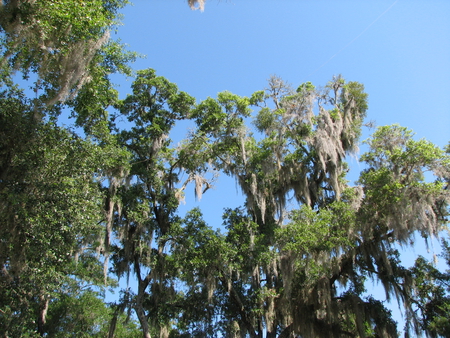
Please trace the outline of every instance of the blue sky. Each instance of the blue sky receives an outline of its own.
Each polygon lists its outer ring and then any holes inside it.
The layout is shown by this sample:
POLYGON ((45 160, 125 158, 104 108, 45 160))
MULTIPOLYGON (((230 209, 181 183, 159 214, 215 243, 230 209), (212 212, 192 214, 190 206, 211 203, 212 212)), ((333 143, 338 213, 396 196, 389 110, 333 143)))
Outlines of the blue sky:
MULTIPOLYGON (((450 1, 437 1, 399 0, 395 1, 355 0, 330 1, 322 0, 208 0, 203 13, 190 10, 184 0, 135 0, 134 5, 124 8, 124 23, 115 37, 120 37, 131 49, 147 56, 134 64, 135 69, 151 67, 200 101, 209 96, 215 97, 218 92, 228 90, 240 95, 247 95, 266 86, 266 80, 274 73, 294 85, 310 80, 317 86, 326 84, 333 75, 342 74, 346 79, 363 83, 369 95, 368 120, 375 120, 378 125, 398 123, 414 130, 419 138, 424 137, 441 146, 450 141, 450 19, 450 1)), ((128 83, 121 84, 121 94, 128 92, 128 83)))
MULTIPOLYGON (((278 75, 295 86, 310 80, 316 86, 324 85, 335 75, 342 74, 345 80, 363 82, 369 97, 368 121, 375 121, 376 125, 399 124, 414 130, 417 138, 426 138, 443 148, 450 140, 450 1, 378 0, 208 0, 204 12, 191 11, 184 0, 134 0, 134 5, 123 9, 123 25, 113 37, 122 39, 133 50, 145 55, 134 64, 133 69, 155 68, 157 74, 165 77, 196 98, 197 102, 224 90, 247 96, 266 87, 267 79, 272 75, 278 75)), ((202 208, 210 225, 215 227, 220 225, 223 207, 238 207, 242 202, 234 182, 221 177, 215 190, 207 192, 200 203, 194 201, 193 189, 187 192, 187 204, 182 211, 198 205, 202 208)), ((117 79, 122 97, 130 92, 131 80, 117 79)), ((360 169, 357 160, 349 158, 355 180, 360 169)), ((182 138, 186 130, 177 128, 178 137, 182 138)), ((418 246, 414 252, 423 254, 424 246, 418 246)), ((363 138, 367 138, 371 131, 365 129, 363 138)))

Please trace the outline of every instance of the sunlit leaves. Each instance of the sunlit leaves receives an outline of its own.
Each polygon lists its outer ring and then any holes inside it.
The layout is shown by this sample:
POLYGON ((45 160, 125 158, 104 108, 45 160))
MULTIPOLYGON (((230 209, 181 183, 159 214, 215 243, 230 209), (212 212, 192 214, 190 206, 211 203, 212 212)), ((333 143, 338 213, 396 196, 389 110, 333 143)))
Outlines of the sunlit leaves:
MULTIPOLYGON (((117 22, 117 11, 128 2, 124 0, 103 1, 99 0, 86 2, 81 1, 49 0, 47 1, 9 1, 0 5, 1 17, 0 22, 3 38, 2 44, 3 58, 0 69, 19 70, 26 77, 33 73, 32 79, 37 78, 33 85, 33 89, 38 93, 41 101, 47 105, 52 105, 70 98, 74 98, 78 90, 92 79, 90 74, 93 69, 99 66, 98 53, 107 44, 109 37, 109 31, 117 22)), ((118 60, 117 56, 122 53, 116 49, 110 49, 115 44, 109 44, 105 62, 115 66, 109 68, 123 68, 123 60, 118 60)))
POLYGON ((290 217, 290 222, 285 226, 278 229, 277 234, 279 238, 278 242, 281 250, 291 251, 299 257, 314 255, 314 252, 325 251, 334 252, 338 254, 342 251, 346 250, 348 246, 352 244, 352 240, 351 235, 354 230, 356 218, 354 211, 347 203, 339 202, 335 202, 327 208, 317 212, 305 206, 298 210, 292 211, 290 217))
POLYGON ((372 150, 361 157, 370 166, 361 175, 360 181, 365 187, 366 200, 371 206, 367 205, 367 210, 374 208, 377 221, 393 229, 402 243, 412 231, 419 230, 427 234, 437 234, 446 214, 445 205, 449 198, 448 193, 443 189, 445 186, 443 178, 449 176, 449 158, 442 150, 425 140, 415 141, 412 137, 412 132, 405 128, 396 125, 379 128, 368 142, 372 150), (436 175, 433 183, 432 174, 436 175))

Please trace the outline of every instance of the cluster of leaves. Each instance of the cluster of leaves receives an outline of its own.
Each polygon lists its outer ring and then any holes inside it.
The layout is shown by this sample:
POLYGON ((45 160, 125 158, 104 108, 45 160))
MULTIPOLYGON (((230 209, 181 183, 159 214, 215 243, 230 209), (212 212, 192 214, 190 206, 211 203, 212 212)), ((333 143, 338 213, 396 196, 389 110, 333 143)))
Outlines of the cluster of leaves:
POLYGON ((127 4, 128 0, 99 0, 91 1, 49 0, 45 1, 25 0, 0 1, 0 33, 2 33, 2 42, 0 48, 0 80, 5 81, 11 81, 11 77, 18 69, 26 80, 32 79, 34 84, 30 87, 36 92, 36 105, 42 105, 51 106, 75 97, 79 90, 87 83, 100 80, 100 76, 107 76, 110 71, 117 67, 120 71, 129 72, 127 62, 120 62, 124 59, 133 60, 135 53, 125 53, 122 45, 118 42, 109 40, 109 32, 118 22, 118 11, 127 4))
MULTIPOLYGON (((414 303, 420 313, 421 318, 420 323, 420 328, 426 331, 430 337, 446 337, 450 335, 450 323, 448 319, 450 316, 450 270, 443 272, 438 270, 434 264, 427 261, 421 256, 416 261, 415 265, 410 270, 416 284, 416 293, 414 296, 414 303)), ((442 255, 448 267, 450 267, 450 245, 443 239, 443 251, 442 255)))
MULTIPOLYGON (((115 99, 108 77, 114 71, 129 72, 128 62, 134 58, 134 54, 126 52, 120 44, 108 39, 108 32, 116 23, 118 11, 126 1, 22 1, 0 1, 0 69, 0 239, 0 335, 21 337, 46 335, 50 337, 92 335, 108 329, 110 309, 97 295, 104 282, 100 252, 103 233, 104 196, 101 187, 104 172, 112 166, 116 167, 127 155, 111 142, 104 144, 97 143, 57 124, 57 118, 68 98, 83 98, 77 93, 89 91, 94 99, 81 101, 73 100, 69 105, 81 120, 96 120, 96 114, 105 116, 105 110, 115 99), (29 82, 35 93, 27 96, 13 81, 17 71, 29 82), (87 110, 93 112, 89 118, 81 113, 87 110), (96 321, 97 315, 104 320, 96 321)), ((120 324, 117 332, 123 331, 122 336, 135 337, 135 327, 120 324)))

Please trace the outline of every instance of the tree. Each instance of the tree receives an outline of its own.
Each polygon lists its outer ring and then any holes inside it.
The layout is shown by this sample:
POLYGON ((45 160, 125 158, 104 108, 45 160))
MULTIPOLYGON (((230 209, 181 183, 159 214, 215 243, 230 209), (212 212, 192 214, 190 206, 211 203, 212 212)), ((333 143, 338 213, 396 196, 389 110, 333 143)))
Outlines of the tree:
POLYGON ((91 138, 83 138, 68 129, 57 126, 58 117, 67 103, 90 136, 94 130, 99 138, 107 120, 106 108, 115 102, 117 96, 108 79, 112 72, 131 73, 128 64, 136 55, 124 51, 123 45, 109 39, 109 31, 117 22, 118 11, 127 1, 96 1, 87 3, 67 1, 19 1, 0 1, 0 71, 1 101, 0 105, 1 137, 0 151, 1 239, 1 289, 2 307, 0 313, 2 335, 20 336, 46 333, 47 313, 68 287, 111 282, 101 278, 101 247, 103 196, 100 187, 104 171, 114 163, 115 168, 126 155, 104 138, 95 144, 91 138), (29 99, 14 83, 13 76, 18 72, 25 79, 31 79, 33 93, 29 99))
POLYGON ((109 31, 117 22, 117 12, 128 2, 124 0, 115 0, 107 1, 99 0, 87 2, 62 0, 54 1, 36 1, 13 0, 0 2, 0 31, 3 37, 0 49, 2 56, 0 64, 0 69, 3 75, 10 76, 18 69, 26 79, 31 74, 35 75, 33 89, 39 96, 36 104, 41 103, 50 106, 74 97, 81 87, 92 80, 92 74, 98 66, 98 55, 103 53, 106 62, 115 63, 115 56, 119 51, 107 47, 112 44, 117 46, 117 43, 109 42, 109 31))
POLYGON ((345 180, 345 154, 355 149, 367 106, 362 85, 336 78, 320 91, 308 82, 293 90, 278 78, 272 78, 268 92, 256 92, 248 99, 224 91, 216 100, 209 98, 194 108, 194 99, 151 70, 140 71, 133 85, 133 94, 115 104, 119 114, 128 118, 130 125, 122 129, 113 122, 120 116, 113 114, 110 121, 98 119, 86 129, 95 138, 84 140, 50 122, 36 121, 31 103, 15 88, 3 92, 4 118, 2 161, 3 255, 2 318, 6 334, 48 334, 60 324, 47 325, 46 321, 65 323, 57 317, 60 305, 81 319, 78 327, 62 326, 66 333, 79 330, 84 320, 90 328, 96 326, 75 309, 85 301, 99 302, 86 293, 67 297, 62 290, 91 281, 98 286, 102 279, 99 259, 93 254, 100 251, 105 257, 105 268, 111 252, 116 276, 134 275, 138 282, 137 294, 129 293, 110 315, 110 337, 115 333, 118 315, 127 307, 134 308, 144 336, 207 336, 219 331, 228 336, 273 337, 372 336, 397 337, 396 326, 382 302, 363 296, 367 277, 381 281, 388 297, 395 296, 405 304, 406 313, 415 331, 444 332, 439 321, 446 299, 439 287, 431 300, 413 295, 421 290, 413 281, 427 269, 423 264, 413 271, 401 267, 394 243, 408 245, 418 230, 424 237, 437 235, 446 221, 448 197, 449 156, 426 140, 415 141, 407 129, 397 126, 379 128, 367 142, 371 150, 361 157, 367 164, 357 187, 350 187, 345 180), (187 184, 192 181, 199 198, 212 183, 206 179, 209 165, 235 178, 247 199, 245 205, 235 210, 227 209, 223 217, 226 234, 209 229, 196 209, 181 220, 176 211, 187 184), (179 147, 172 147, 168 135, 177 120, 192 118, 198 127, 179 147), (251 113, 250 106, 260 107, 254 123, 258 134, 251 133, 245 124, 251 113), (432 317, 418 316, 414 310, 433 307, 432 317), (13 143, 20 131, 27 134, 29 142, 13 143), (289 195, 296 199, 298 206, 286 208, 289 195), (428 170, 436 175, 434 183, 424 179, 428 170), (201 304, 208 304, 204 311, 192 311, 201 304), (187 172, 187 180, 180 183, 180 175, 187 172))
POLYGON ((117 240, 112 244, 114 266, 113 271, 118 277, 132 273, 138 282, 138 291, 131 303, 140 322, 145 337, 150 337, 152 327, 159 332, 170 329, 170 322, 163 318, 167 316, 162 309, 166 309, 176 294, 171 275, 171 263, 164 251, 172 228, 177 221, 176 211, 182 191, 176 186, 179 181, 179 173, 182 169, 182 165, 170 147, 169 133, 176 121, 187 117, 195 100, 184 92, 179 92, 176 86, 165 79, 157 76, 152 69, 140 71, 133 85, 133 93, 119 104, 120 113, 132 123, 131 128, 118 131, 117 135, 122 146, 127 148, 131 155, 129 172, 123 176, 124 184, 117 189, 117 196, 109 196, 110 200, 116 197, 117 213, 112 221, 117 240), (153 325, 149 327, 149 319, 153 325))
MULTIPOLYGON (((420 327, 416 327, 417 331, 421 330, 425 330, 430 337, 447 337, 450 333, 450 324, 448 319, 450 315, 450 280, 449 269, 444 273, 440 271, 431 263, 426 261, 423 257, 419 257, 416 261, 415 265, 410 269, 416 288, 416 293, 412 295, 412 303, 420 312, 420 327)), ((450 265, 450 249, 448 243, 443 240, 442 245, 444 250, 442 255, 449 267, 450 265)))
MULTIPOLYGON (((450 156, 426 140, 415 140, 411 131, 396 125, 378 128, 367 142, 369 150, 360 158, 367 165, 355 187, 347 184, 345 156, 357 150, 368 105, 364 85, 335 77, 321 89, 308 82, 293 88, 278 77, 270 78, 268 88, 244 98, 226 91, 196 104, 194 99, 151 69, 139 71, 132 86, 133 93, 121 101, 109 77, 116 72, 132 75, 128 63, 136 57, 108 37, 108 31, 114 27, 119 10, 127 1, 101 0, 88 3, 63 0, 33 1, 1 1, 0 5, 1 53, 0 70, 0 331, 3 336, 136 336, 137 327, 130 315, 136 315, 143 337, 184 337, 227 336, 232 337, 398 337, 397 327, 384 303, 367 294, 366 283, 369 279, 382 283, 388 300, 395 297, 405 311, 408 322, 406 333, 448 336, 448 276, 420 258, 410 270, 402 266, 397 246, 411 246, 417 234, 426 239, 439 234, 448 222, 450 156), (224 209, 221 232, 205 223, 200 208, 181 216, 178 207, 190 182, 198 199, 208 192, 219 173, 234 177, 246 200, 240 208, 224 209), (137 290, 125 289, 119 302, 108 305, 101 299, 104 286, 115 285, 111 278, 136 278, 137 290), (183 119, 194 123, 194 130, 177 146, 169 138, 174 126, 183 119), (16 72, 32 80, 33 94, 28 97, 12 80, 16 72), (57 124, 61 112, 69 111, 81 133, 57 124)), ((188 1, 189 5, 203 7, 205 1, 188 1)))
POLYGON ((63 128, 58 127, 52 122, 35 121, 33 107, 20 91, 14 89, 1 91, 0 115, 1 157, 0 202, 1 214, 0 222, 1 248, 0 264, 1 268, 1 329, 3 334, 21 335, 36 330, 43 335, 49 303, 71 284, 87 283, 102 284, 101 266, 95 254, 97 249, 95 243, 101 231, 102 198, 96 178, 104 161, 101 148, 63 128))
MULTIPOLYGON (((55 299, 49 308, 48 318, 45 329, 47 337, 106 337, 109 330, 109 324, 113 309, 107 306, 101 298, 93 291, 81 291, 81 292, 70 294, 63 294, 59 299, 55 299)), ((118 320, 119 325, 116 325, 115 333, 115 337, 126 338, 136 337, 140 332, 134 320, 123 315, 118 320)))
MULTIPOLYGON (((294 91, 277 78, 271 78, 269 92, 257 92, 249 98, 241 98, 229 93, 219 93, 217 100, 209 99, 199 104, 194 114, 198 127, 185 151, 191 148, 204 149, 215 167, 236 178, 246 198, 246 204, 242 209, 228 210, 223 217, 228 234, 211 239, 217 249, 212 256, 207 244, 197 266, 190 268, 196 289, 201 282, 205 291, 213 289, 217 299, 213 303, 222 319, 215 322, 229 324, 221 327, 225 335, 260 337, 287 337, 297 334, 303 337, 379 336, 397 337, 396 326, 382 303, 370 297, 363 299, 366 278, 382 281, 388 300, 393 295, 405 305, 411 323, 420 323, 411 306, 411 297, 416 287, 408 270, 400 265, 395 244, 410 245, 417 230, 425 237, 437 235, 446 221, 448 193, 445 189, 445 180, 449 173, 449 159, 442 150, 424 140, 414 141, 411 132, 398 126, 379 128, 368 142, 371 150, 361 157, 369 166, 361 175, 360 186, 350 188, 344 178, 347 165, 343 162, 346 153, 355 149, 367 106, 362 85, 336 78, 320 92, 308 82, 294 91), (248 117, 250 104, 261 106, 254 125, 263 134, 259 141, 246 131, 243 121, 248 117), (286 211, 286 202, 290 195, 298 201, 298 206, 286 211), (436 181, 427 182, 423 174, 428 171, 435 173, 436 181), (208 266, 207 283, 197 276, 208 266), (272 109, 265 101, 268 97, 274 101, 272 109)), ((184 248, 182 252, 198 251, 198 246, 194 249, 184 248)))

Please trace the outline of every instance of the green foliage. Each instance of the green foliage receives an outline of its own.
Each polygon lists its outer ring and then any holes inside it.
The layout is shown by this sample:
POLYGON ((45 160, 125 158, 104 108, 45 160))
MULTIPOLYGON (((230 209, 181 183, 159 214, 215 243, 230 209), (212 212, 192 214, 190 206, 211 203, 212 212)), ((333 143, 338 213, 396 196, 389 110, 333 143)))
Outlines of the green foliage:
MULTIPOLYGON (((45 325, 46 337, 50 337, 54 338, 61 337, 103 337, 107 336, 109 328, 110 318, 112 314, 112 310, 92 291, 86 291, 76 295, 63 294, 49 305, 48 319, 45 325)), ((134 321, 121 316, 116 327, 115 336, 119 338, 134 337, 140 335, 140 331, 134 321)))
MULTIPOLYGON (((34 1, 6 1, 0 5, 0 25, 3 37, 1 46, 2 58, 0 69, 9 71, 19 69, 26 78, 31 73, 36 75, 38 79, 34 84, 34 91, 43 90, 40 100, 50 105, 73 96, 84 84, 90 81, 90 71, 96 67, 96 56, 106 43, 109 37, 108 32, 117 22, 117 12, 128 2, 124 0, 97 0, 88 2, 60 0, 34 1)), ((120 50, 111 48, 111 44, 105 48, 107 64, 123 64, 122 60, 117 60, 117 55, 122 54, 120 50), (110 52, 112 57, 107 57, 110 52)))
MULTIPOLYGON (((355 188, 348 186, 346 156, 357 149, 368 106, 364 85, 335 77, 322 89, 307 81, 294 89, 277 77, 270 78, 268 89, 254 92, 249 98, 225 91, 196 104, 195 99, 150 68, 136 72, 131 94, 121 101, 110 79, 112 72, 132 76, 129 64, 137 57, 107 35, 117 23, 119 9, 128 2, 123 0, 74 1, 62 0, 28 1, 3 1, 0 6, 0 229, 0 334, 4 336, 91 337, 189 337, 220 336, 235 337, 398 337, 397 328, 384 304, 367 294, 366 281, 381 282, 388 300, 395 296, 405 311, 408 322, 407 333, 449 336, 449 276, 421 258, 411 270, 402 266, 396 244, 411 245, 418 231, 424 238, 439 235, 448 223, 450 165, 449 146, 445 152, 426 140, 415 140, 410 130, 396 125, 378 128, 367 142, 370 150, 360 158, 367 164, 355 188), (220 172, 235 178, 245 197, 245 204, 235 209, 226 208, 222 217, 223 233, 206 223, 199 208, 182 215, 177 208, 191 182, 198 200, 210 189, 220 172), (118 287, 112 277, 136 279, 137 290, 121 290, 121 300, 108 306, 100 296, 107 285, 118 287), (195 129, 176 147, 170 139, 173 128, 182 120, 195 122, 195 129), (16 71, 33 82, 33 99, 17 88, 13 80, 16 71), (60 124, 59 115, 66 110, 84 132, 79 135, 60 124)), ((445 258, 449 258, 448 244, 444 242, 445 258)))
POLYGON ((395 125, 379 128, 368 142, 371 148, 369 153, 362 155, 361 160, 365 161, 370 167, 361 174, 360 182, 366 187, 367 210, 376 208, 378 227, 382 224, 394 230, 398 236, 398 240, 403 242, 407 241, 411 231, 420 230, 424 237, 439 233, 441 225, 445 224, 446 206, 445 178, 449 175, 449 158, 442 150, 425 140, 416 141, 412 139, 412 132, 402 127, 395 125), (433 183, 425 177, 425 173, 436 175, 433 183), (420 214, 420 221, 416 216, 420 214))
MULTIPOLYGON (((334 202, 327 209, 322 209, 318 212, 306 206, 298 210, 293 211, 289 218, 292 221, 284 227, 277 229, 277 233, 278 237, 277 241, 282 249, 292 253, 299 257, 314 256, 314 254, 323 251, 339 253, 350 248, 352 243, 351 238, 347 237, 354 229, 356 218, 354 211, 346 202, 334 202)), ((298 264, 304 264, 299 259, 298 264)), ((308 259, 309 262, 315 259, 308 259)))
MULTIPOLYGON (((423 257, 419 257, 416 261, 414 267, 411 268, 411 272, 416 284, 417 289, 417 293, 414 297, 414 302, 421 314, 421 328, 426 331, 430 337, 447 337, 450 333, 450 323, 448 319, 450 316, 450 271, 442 272, 437 269, 433 264, 427 261, 423 257)), ((445 260, 448 267, 450 267, 450 248, 447 242, 443 240, 442 243, 443 252, 442 256, 445 260)))
POLYGON ((3 98, 0 109, 1 131, 1 156, 0 207, 2 211, 0 221, 2 274, 0 279, 2 306, 1 311, 8 315, 1 316, 3 331, 15 335, 23 335, 27 332, 42 331, 35 323, 43 306, 66 286, 75 283, 74 278, 80 278, 93 283, 101 283, 101 266, 97 259, 93 260, 91 255, 96 249, 94 243, 101 230, 99 223, 101 221, 102 199, 95 176, 101 166, 101 149, 87 140, 83 140, 66 130, 51 123, 42 123, 34 120, 34 112, 21 92, 13 90, 2 92, 3 98), (75 256, 79 257, 79 265, 74 263, 75 256))
POLYGON ((297 93, 301 93, 313 91, 315 90, 315 86, 310 82, 309 81, 307 82, 302 84, 298 87, 296 91, 297 93))

